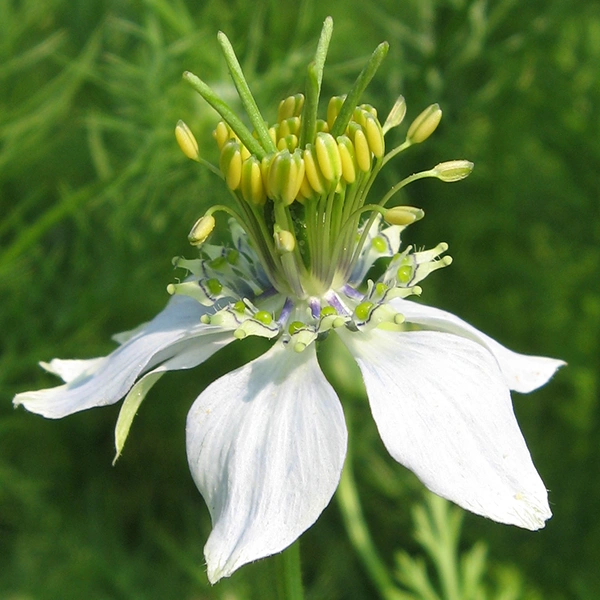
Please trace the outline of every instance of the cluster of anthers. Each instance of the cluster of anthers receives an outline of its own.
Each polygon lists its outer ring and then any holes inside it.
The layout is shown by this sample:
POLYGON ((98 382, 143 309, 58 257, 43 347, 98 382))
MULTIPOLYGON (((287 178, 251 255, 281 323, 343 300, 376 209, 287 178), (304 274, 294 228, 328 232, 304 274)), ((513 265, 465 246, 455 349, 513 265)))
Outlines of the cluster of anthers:
POLYGON ((422 209, 410 206, 386 207, 392 196, 412 181, 431 176, 450 183, 468 177, 474 165, 466 160, 443 161, 432 169, 410 175, 391 188, 378 203, 365 202, 376 175, 388 161, 411 146, 427 139, 439 125, 442 113, 437 103, 427 107, 409 126, 404 141, 386 154, 384 136, 403 121, 407 108, 403 96, 397 100, 382 127, 375 107, 357 102, 387 52, 387 43, 380 44, 348 94, 330 98, 325 121, 316 117, 326 48, 323 38, 314 63, 310 66, 306 94, 292 95, 279 103, 276 124, 268 126, 258 109, 227 37, 220 33, 219 39, 238 93, 253 126, 253 131, 200 79, 187 71, 183 76, 223 117, 212 134, 220 151, 219 169, 200 158, 197 141, 188 126, 181 120, 174 131, 180 147, 188 157, 204 164, 222 176, 236 201, 236 207, 213 205, 194 225, 188 237, 191 244, 200 248, 201 258, 192 261, 177 257, 173 263, 193 274, 184 282, 170 285, 168 292, 189 295, 211 309, 202 317, 206 323, 232 330, 239 339, 252 334, 272 338, 282 334, 283 340, 298 352, 333 328, 344 326, 355 331, 378 327, 401 330, 404 317, 388 303, 393 299, 421 293, 418 283, 432 271, 451 263, 445 242, 430 250, 415 252, 411 246, 400 252, 400 234, 404 228, 425 216, 422 209), (214 215, 218 210, 230 215, 233 246, 228 248, 205 243, 215 226, 214 215), (362 284, 375 261, 382 256, 392 258, 379 279, 362 284))

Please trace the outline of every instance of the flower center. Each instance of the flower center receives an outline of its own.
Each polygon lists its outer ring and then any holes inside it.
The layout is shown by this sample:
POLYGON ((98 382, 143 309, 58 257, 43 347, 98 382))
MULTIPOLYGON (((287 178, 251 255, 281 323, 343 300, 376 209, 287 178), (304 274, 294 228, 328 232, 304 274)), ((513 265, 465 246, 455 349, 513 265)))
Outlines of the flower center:
POLYGON ((204 164, 222 177, 235 200, 235 207, 214 205, 195 223, 188 237, 191 244, 200 248, 200 260, 176 259, 175 265, 189 270, 194 276, 185 282, 169 286, 169 292, 190 295, 211 309, 204 322, 234 330, 236 338, 254 334, 272 338, 281 333, 297 352, 331 329, 343 325, 354 330, 376 327, 400 327, 404 318, 388 303, 394 298, 420 293, 419 282, 431 271, 451 263, 450 257, 438 258, 448 248, 444 243, 429 251, 413 252, 410 247, 399 253, 401 230, 424 216, 423 210, 408 206, 385 207, 394 194, 410 182, 432 176, 444 181, 459 181, 470 174, 473 164, 463 160, 447 162, 399 181, 378 203, 367 203, 367 197, 377 174, 392 157, 429 137, 440 123, 441 111, 436 103, 427 108, 410 124, 404 141, 386 154, 385 135, 403 121, 407 106, 400 96, 382 127, 375 108, 358 100, 388 51, 386 42, 378 46, 348 94, 330 98, 324 121, 317 116, 321 81, 330 32, 325 26, 313 61, 308 69, 306 93, 293 95, 280 102, 275 123, 269 126, 260 113, 229 42, 223 33, 218 36, 235 86, 253 127, 252 131, 202 80, 188 72, 183 76, 223 118, 212 133, 220 152, 218 169, 200 158, 198 145, 190 129, 181 121, 176 125, 176 139, 186 156, 204 164), (214 214, 220 211, 231 216, 233 248, 227 249, 205 243, 216 225, 214 214), (366 292, 362 285, 374 261, 383 256, 392 258, 386 271, 376 282, 367 281, 366 292))
POLYGON ((279 106, 277 122, 267 129, 274 150, 260 157, 247 148, 228 124, 221 120, 213 133, 220 151, 220 169, 228 187, 234 193, 243 212, 240 216, 266 273, 275 288, 281 293, 303 300, 311 296, 323 296, 329 289, 342 287, 348 280, 365 241, 357 233, 364 209, 366 195, 381 165, 385 146, 383 132, 375 109, 369 105, 355 106, 352 116, 339 135, 335 135, 342 127, 337 120, 344 102, 342 97, 330 98, 326 120, 315 120, 315 134, 303 143, 307 135, 303 117, 304 95, 298 94, 282 101, 279 106))

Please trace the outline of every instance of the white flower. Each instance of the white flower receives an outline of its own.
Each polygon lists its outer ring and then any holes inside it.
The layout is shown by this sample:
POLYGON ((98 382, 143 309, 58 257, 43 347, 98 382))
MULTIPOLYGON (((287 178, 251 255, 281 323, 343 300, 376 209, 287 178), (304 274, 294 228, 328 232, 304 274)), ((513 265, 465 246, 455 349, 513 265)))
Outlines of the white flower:
MULTIPOLYGON (((390 213, 390 226, 383 225, 384 203, 404 184, 424 176, 439 177, 435 169, 408 177, 376 205, 365 205, 366 194, 382 166, 412 140, 384 155, 383 133, 398 124, 395 117, 382 129, 372 106, 357 106, 338 127, 344 99, 332 98, 327 122, 298 148, 298 140, 306 136, 302 97, 294 96, 281 103, 277 125, 254 136, 221 122, 214 134, 221 151, 221 170, 238 203, 237 210, 214 206, 194 227, 189 240, 200 248, 200 259, 176 259, 174 265, 191 273, 185 281, 168 287, 173 296, 166 308, 149 323, 116 338, 121 345, 107 357, 89 360, 54 360, 41 366, 64 379, 64 386, 18 394, 13 403, 49 418, 59 418, 89 408, 113 404, 125 398, 116 431, 117 453, 121 450, 135 412, 153 383, 166 371, 196 367, 233 340, 255 335, 276 339, 272 348, 259 358, 211 383, 196 399, 186 420, 187 452, 192 475, 210 510, 213 528, 205 548, 209 580, 214 583, 248 562, 282 551, 312 525, 330 501, 340 479, 347 448, 347 433, 342 407, 335 392, 322 373, 316 357, 315 343, 332 332, 338 334, 361 369, 376 426, 391 456, 415 473, 430 490, 473 512, 496 521, 536 530, 551 516, 546 489, 535 468, 513 412, 510 391, 529 392, 546 383, 563 361, 513 353, 452 314, 405 299, 422 292, 418 284, 431 272, 450 264, 446 243, 417 253, 410 247, 399 251, 402 229, 423 216, 422 210, 408 207, 390 213), (231 247, 207 245, 217 209, 233 215, 231 247), (389 258, 384 273, 374 281, 367 279, 376 259, 389 258), (361 216, 368 211, 372 215, 361 225, 361 216)), ((210 102, 212 91, 188 73, 188 78, 210 102)), ((460 161, 462 179, 473 165, 460 161)), ((193 144, 192 132, 186 127, 186 145, 193 144)))
MULTIPOLYGON (((513 353, 452 314, 397 297, 381 307, 391 307, 407 320, 395 330, 366 326, 355 318, 335 329, 359 365, 365 381, 372 412, 384 444, 395 459, 413 471, 429 489, 471 511, 503 523, 538 530, 551 515, 546 490, 534 466, 513 413, 509 389, 527 393, 546 383, 562 361, 513 353)), ((329 502, 339 481, 346 451, 347 435, 341 403, 319 368, 314 343, 295 353, 287 333, 263 356, 213 382, 194 402, 187 419, 187 452, 192 475, 209 508, 214 526, 205 549, 209 579, 214 583, 246 563, 281 551, 312 525, 329 502)), ((48 418, 59 418, 89 408, 116 403, 133 389, 148 391, 143 384, 164 371, 195 367, 236 338, 235 331, 250 321, 257 328, 259 322, 228 307, 219 312, 239 318, 234 324, 212 325, 200 320, 212 311, 192 298, 176 294, 158 316, 137 330, 107 357, 88 360, 55 360, 41 366, 63 378, 65 384, 55 388, 18 394, 13 402, 48 418)), ((365 302, 338 293, 346 304, 352 302, 358 307, 365 302)), ((390 228, 378 237, 385 240, 390 228)), ((276 334, 285 328, 277 324, 276 334)))

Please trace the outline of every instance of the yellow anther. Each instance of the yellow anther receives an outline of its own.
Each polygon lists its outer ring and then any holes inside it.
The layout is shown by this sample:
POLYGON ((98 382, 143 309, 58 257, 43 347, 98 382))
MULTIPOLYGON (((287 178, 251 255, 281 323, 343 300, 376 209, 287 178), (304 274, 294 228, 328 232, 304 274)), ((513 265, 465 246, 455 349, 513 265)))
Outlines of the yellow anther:
POLYGON ((292 134, 289 134, 284 137, 280 138, 277 144, 277 148, 281 151, 286 149, 292 152, 297 148, 298 144, 298 139, 296 135, 292 134))
POLYGON ((279 126, 278 125, 274 125, 268 129, 268 133, 270 138, 274 145, 278 144, 277 143, 277 135, 279 126))
POLYGON ((242 144, 240 150, 242 162, 249 158, 251 155, 250 151, 248 149, 245 145, 242 144))
POLYGON ((297 197, 305 175, 305 166, 304 162, 302 158, 302 153, 298 148, 293 152, 292 156, 295 168, 295 178, 294 185, 291 189, 291 197, 287 203, 288 204, 292 202, 297 197))
POLYGON ((328 104, 327 113, 327 122, 329 129, 331 129, 340 111, 345 99, 345 96, 333 96, 330 100, 328 104))
POLYGON ((316 153, 314 147, 309 144, 304 151, 303 155, 306 177, 311 187, 316 193, 320 195, 325 193, 325 181, 316 160, 316 153))
POLYGON ((264 157, 260 163, 260 167, 263 184, 268 196, 268 183, 270 166, 272 161, 274 157, 274 154, 271 154, 264 157))
POLYGON ((314 196, 315 192, 311 186, 307 178, 306 169, 306 162, 305 164, 305 174, 301 183, 298 195, 296 199, 301 202, 314 196))
POLYGON ((289 119, 287 119, 286 124, 287 123, 291 134, 297 135, 300 131, 301 127, 301 118, 296 116, 289 119))
POLYGON ((286 149, 278 152, 273 156, 268 169, 268 175, 266 188, 268 197, 277 200, 281 199, 283 193, 289 189, 290 172, 292 163, 291 154, 286 149))
POLYGON ((356 107, 353 112, 353 115, 352 120, 356 123, 360 125, 362 127, 364 127, 365 123, 365 111, 361 108, 360 107, 356 107))
POLYGON ((369 113, 366 113, 365 118, 365 123, 364 127, 367 140, 371 151, 376 158, 380 158, 384 155, 385 147, 383 133, 382 129, 376 117, 369 113))
POLYGON ((291 134, 295 135, 299 132, 300 128, 300 117, 294 117, 282 121, 279 125, 279 133, 278 131, 279 138, 283 138, 291 134))
POLYGON ((329 126, 327 122, 321 119, 317 119, 316 124, 316 131, 319 132, 325 132, 325 133, 329 132, 329 126))
POLYGON ((454 182, 459 181, 469 176, 473 169, 474 165, 472 162, 465 160, 454 160, 440 163, 433 168, 436 177, 445 182, 454 182))
POLYGON ((283 138, 291 133, 288 122, 287 120, 284 120, 279 123, 278 135, 279 139, 283 138))
POLYGON ((243 162, 242 166, 241 189, 242 195, 246 201, 254 205, 263 205, 266 201, 266 195, 261 172, 260 162, 253 156, 251 156, 243 162))
POLYGON ((296 94, 281 101, 278 108, 278 123, 286 119, 300 115, 303 106, 304 100, 303 94, 296 94))
POLYGON ((224 121, 220 121, 213 132, 213 137, 215 140, 220 151, 221 151, 224 145, 228 140, 231 136, 231 131, 228 125, 224 121))
POLYGON ((278 112, 277 121, 280 122, 288 118, 293 115, 295 104, 295 100, 293 96, 289 96, 280 102, 278 108, 278 112))
POLYGON ((293 235, 290 231, 280 229, 274 232, 273 236, 275 243, 277 249, 280 254, 289 253, 293 251, 295 247, 295 239, 293 235))
POLYGON ((334 138, 328 133, 321 132, 316 135, 315 148, 318 162, 321 172, 326 180, 337 185, 342 173, 342 165, 338 146, 334 138))
POLYGON ((363 130, 359 125, 355 124, 350 128, 353 135, 353 141, 355 152, 355 156, 357 164, 360 170, 367 173, 371 168, 371 153, 367 139, 363 130))
POLYGON ((410 206, 397 206, 386 211, 384 218, 386 222, 392 225, 406 226, 411 224, 424 217, 424 212, 422 209, 410 206))
POLYGON ((176 126, 175 131, 176 140, 180 148, 186 157, 192 160, 198 160, 199 154, 198 144, 193 134, 185 122, 181 120, 179 120, 176 126))
POLYGON ((276 200, 282 201, 286 206, 292 203, 296 197, 300 188, 304 174, 304 163, 301 156, 301 152, 297 151, 292 154, 286 149, 275 154, 269 167, 268 184, 267 188, 268 196, 276 200))
POLYGON ((406 104, 405 100, 403 96, 399 96, 387 117, 382 129, 384 134, 391 129, 399 125, 403 120, 405 116, 406 112, 406 104))
POLYGON ((225 178, 228 187, 232 190, 236 190, 240 186, 241 178, 242 158, 240 148, 240 144, 237 140, 229 139, 222 148, 220 159, 220 168, 225 178))
POLYGON ((365 103, 366 104, 361 104, 360 107, 362 110, 376 118, 378 117, 378 113, 376 108, 373 106, 369 104, 365 103))
POLYGON ((299 93, 294 95, 295 101, 296 101, 293 115, 294 117, 298 117, 301 115, 303 108, 305 98, 303 94, 299 93))
POLYGON ((337 139, 342 168, 342 177, 346 183, 350 184, 354 183, 356 176, 356 164, 354 154, 354 147, 350 139, 346 136, 341 136, 337 139))
POLYGON ((188 240, 191 245, 198 246, 202 244, 208 237, 214 228, 215 226, 215 218, 211 215, 205 215, 197 220, 188 234, 188 240))
POLYGON ((432 104, 421 113, 411 124, 407 133, 407 140, 414 144, 423 142, 433 133, 439 124, 442 116, 442 112, 438 104, 432 104))

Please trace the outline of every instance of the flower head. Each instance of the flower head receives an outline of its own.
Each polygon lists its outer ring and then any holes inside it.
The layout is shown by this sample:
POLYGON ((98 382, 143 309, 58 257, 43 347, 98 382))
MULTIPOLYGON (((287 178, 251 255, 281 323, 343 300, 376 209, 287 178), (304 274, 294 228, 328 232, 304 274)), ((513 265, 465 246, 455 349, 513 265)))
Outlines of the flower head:
MULTIPOLYGON (((267 125, 260 113, 226 36, 218 37, 253 131, 202 81, 188 72, 183 77, 223 116, 213 134, 220 153, 219 170, 235 201, 235 207, 213 206, 195 223, 188 238, 200 250, 197 259, 175 258, 174 265, 188 273, 184 281, 169 285, 170 303, 152 322, 116 338, 120 345, 110 356, 89 360, 54 360, 42 366, 65 380, 60 387, 18 394, 13 402, 52 419, 93 407, 115 403, 125 397, 116 430, 117 457, 122 448, 136 410, 151 386, 168 370, 194 368, 231 341, 255 335, 275 340, 273 347, 261 357, 213 382, 194 402, 187 419, 187 451, 191 473, 210 510, 214 527, 204 550, 212 583, 248 562, 281 551, 316 521, 337 488, 346 452, 347 433, 340 401, 318 366, 315 345, 335 331, 360 366, 379 435, 392 456, 415 473, 429 489, 471 511, 503 523, 538 530, 550 516, 546 490, 534 466, 513 413, 510 391, 529 392, 546 383, 562 361, 516 354, 449 313, 406 299, 421 294, 420 283, 432 272, 452 263, 444 242, 431 249, 400 248, 402 231, 425 215, 419 207, 386 205, 397 191, 416 179, 431 177, 450 183, 467 177, 474 165, 466 160, 449 161, 403 179, 376 203, 367 200, 373 181, 383 166, 403 150, 430 137, 441 120, 441 110, 434 104, 415 118, 403 143, 386 153, 385 135, 401 123, 407 107, 401 97, 382 126, 375 108, 358 100, 387 51, 387 44, 379 45, 347 95, 330 98, 325 120, 316 118, 324 61, 331 34, 331 21, 327 19, 308 77, 307 93, 290 96, 280 103, 275 124, 267 125), (223 246, 208 243, 219 211, 230 215, 231 244, 223 246), (385 257, 389 264, 377 279, 367 278, 376 260, 385 257)), ((186 156, 201 163, 198 145, 189 127, 179 121, 175 135, 186 156)))

